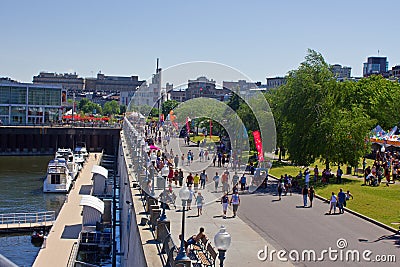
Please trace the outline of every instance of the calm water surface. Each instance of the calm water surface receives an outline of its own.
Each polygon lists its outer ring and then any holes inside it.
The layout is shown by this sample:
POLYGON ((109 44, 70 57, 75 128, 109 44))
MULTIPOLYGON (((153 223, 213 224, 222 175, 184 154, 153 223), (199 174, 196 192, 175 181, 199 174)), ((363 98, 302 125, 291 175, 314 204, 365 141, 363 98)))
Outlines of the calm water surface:
MULTIPOLYGON (((43 194, 42 189, 43 178, 46 174, 47 164, 52 157, 35 156, 31 157, 0 157, 0 214, 22 212, 55 211, 58 213, 65 199, 65 194, 43 194)), ((0 254, 2 254, 19 266, 31 266, 35 259, 40 248, 33 245, 30 240, 30 233, 25 234, 0 235, 0 254)))

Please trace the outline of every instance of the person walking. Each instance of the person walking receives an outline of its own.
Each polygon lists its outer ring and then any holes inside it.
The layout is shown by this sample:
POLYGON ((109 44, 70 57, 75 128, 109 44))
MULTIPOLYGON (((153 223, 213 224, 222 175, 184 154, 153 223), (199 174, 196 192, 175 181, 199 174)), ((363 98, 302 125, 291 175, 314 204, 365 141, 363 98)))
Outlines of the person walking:
POLYGON ((184 176, 183 173, 182 169, 179 169, 178 174, 178 178, 179 186, 182 187, 183 183, 184 176))
POLYGON ((176 168, 178 168, 179 161, 179 157, 177 153, 174 158, 175 169, 176 168))
POLYGON ((317 182, 319 174, 319 170, 317 164, 314 169, 314 186, 317 182))
POLYGON ((183 153, 181 156, 181 166, 184 166, 185 156, 183 153))
POLYGON ((189 173, 189 176, 188 174, 186 181, 188 189, 189 188, 189 186, 190 188, 193 183, 193 179, 194 181, 192 174, 193 173, 189 173))
POLYGON ((230 205, 231 203, 233 207, 233 218, 235 218, 238 210, 238 208, 240 204, 240 198, 238 193, 234 194, 233 194, 230 201, 230 205))
POLYGON ((192 189, 192 186, 190 186, 189 188, 188 186, 189 193, 189 197, 187 201, 187 209, 190 210, 191 210, 191 204, 195 193, 192 189))
POLYGON ((241 179, 240 177, 241 190, 244 191, 246 186, 246 177, 244 173, 243 172, 241 179))
POLYGON ((217 171, 216 174, 213 178, 213 180, 215 184, 215 192, 217 192, 219 181, 220 178, 217 171))
POLYGON ((228 193, 226 192, 224 192, 224 194, 221 199, 221 203, 223 208, 223 219, 226 219, 226 215, 228 206, 229 204, 229 200, 228 193))
POLYGON ((196 191, 198 190, 200 181, 200 176, 196 173, 194 177, 193 176, 194 190, 196 191))
POLYGON ((339 164, 337 171, 337 180, 336 182, 340 184, 341 184, 342 180, 343 171, 341 169, 339 164))
POLYGON ((332 209, 334 210, 334 214, 336 214, 336 207, 337 201, 337 197, 333 191, 331 194, 330 203, 330 207, 329 214, 331 214, 332 209))
POLYGON ((221 180, 222 184, 223 192, 228 191, 229 191, 228 176, 228 175, 225 171, 222 175, 221 180))
POLYGON ((198 211, 198 216, 202 215, 203 204, 204 202, 204 198, 201 194, 201 192, 198 192, 198 194, 196 198, 196 203, 198 211))
POLYGON ((315 191, 313 186, 312 185, 309 189, 308 195, 310 202, 310 207, 312 207, 313 199, 315 195, 315 191))
POLYGON ((283 191, 283 187, 281 181, 280 182, 279 180, 277 189, 279 198, 278 200, 281 200, 282 193, 283 191))
POLYGON ((344 207, 346 204, 345 205, 346 199, 346 194, 344 193, 342 188, 340 188, 340 190, 337 196, 338 201, 339 213, 344 213, 344 207))
POLYGON ((309 168, 305 168, 307 169, 304 171, 305 180, 305 184, 307 187, 308 189, 309 185, 310 177, 310 173, 309 168))
POLYGON ((302 188, 303 202, 303 206, 306 207, 307 207, 307 201, 308 195, 309 191, 308 193, 308 189, 307 185, 304 185, 303 190, 302 188))
POLYGON ((236 171, 235 172, 235 173, 232 178, 232 183, 233 187, 238 184, 239 178, 239 177, 236 171))
POLYGON ((200 187, 201 189, 205 189, 205 185, 207 180, 208 180, 207 173, 206 175, 205 170, 203 170, 203 171, 200 175, 200 187))

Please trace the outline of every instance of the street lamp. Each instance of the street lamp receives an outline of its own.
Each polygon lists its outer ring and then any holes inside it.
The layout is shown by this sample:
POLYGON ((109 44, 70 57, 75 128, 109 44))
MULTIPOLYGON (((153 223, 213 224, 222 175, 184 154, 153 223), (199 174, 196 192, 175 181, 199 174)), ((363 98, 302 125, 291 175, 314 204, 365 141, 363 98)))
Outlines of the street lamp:
POLYGON ((164 179, 165 180, 164 189, 162 195, 161 203, 162 207, 162 213, 159 219, 161 221, 166 221, 167 219, 165 211, 166 206, 166 202, 165 204, 167 198, 166 193, 167 189, 166 188, 167 181, 167 177, 169 173, 169 171, 168 164, 165 164, 163 168, 161 170, 161 175, 164 179))
POLYGON ((225 258, 225 254, 229 247, 231 242, 231 237, 230 235, 226 230, 225 226, 221 226, 219 231, 214 237, 214 242, 219 252, 220 267, 223 267, 223 262, 225 258))
POLYGON ((186 251, 184 245, 185 240, 184 238, 184 234, 185 226, 184 228, 185 222, 185 211, 186 201, 189 199, 190 193, 189 189, 188 189, 185 184, 179 191, 179 196, 182 201, 182 221, 181 236, 181 240, 180 249, 178 255, 177 255, 175 260, 177 261, 180 260, 187 260, 189 259, 187 255, 186 256, 186 251))

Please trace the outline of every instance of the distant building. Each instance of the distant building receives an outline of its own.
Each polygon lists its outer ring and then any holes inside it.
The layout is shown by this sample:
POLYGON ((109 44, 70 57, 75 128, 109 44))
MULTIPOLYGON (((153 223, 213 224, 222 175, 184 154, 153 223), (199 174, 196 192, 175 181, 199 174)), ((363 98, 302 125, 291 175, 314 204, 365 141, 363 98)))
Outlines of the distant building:
POLYGON ((230 94, 231 92, 230 90, 225 88, 221 89, 216 88, 216 83, 213 79, 209 80, 206 77, 202 76, 203 77, 199 77, 195 80, 188 80, 188 89, 187 87, 186 92, 185 99, 187 100, 200 97, 213 98, 223 101, 226 94, 230 94))
POLYGON ((368 57, 367 61, 363 65, 363 77, 367 77, 374 74, 380 74, 385 77, 388 77, 388 64, 387 57, 368 57))
POLYGON ((84 89, 88 91, 111 91, 115 92, 130 91, 135 91, 144 81, 139 81, 138 76, 132 76, 128 77, 120 76, 107 76, 101 73, 97 73, 97 78, 85 78, 85 85, 84 89))
POLYGON ((175 100, 179 102, 183 102, 186 101, 186 89, 182 89, 176 88, 178 89, 173 89, 173 90, 169 92, 169 97, 171 100, 175 100))
POLYGON ((33 77, 33 83, 36 84, 58 85, 61 85, 63 89, 70 91, 71 89, 72 91, 79 90, 83 90, 84 86, 84 79, 80 77, 75 73, 74 74, 68 73, 60 74, 56 73, 44 72, 40 72, 39 75, 33 77))
POLYGON ((333 64, 335 65, 330 65, 330 68, 333 74, 336 79, 341 80, 350 79, 351 75, 351 67, 343 66, 339 64, 333 64))
POLYGON ((267 76, 266 80, 267 80, 266 88, 269 89, 277 88, 287 83, 287 78, 285 77, 278 77, 268 78, 267 76))
POLYGON ((30 125, 54 122, 60 121, 63 107, 62 103, 66 101, 66 97, 65 92, 61 85, 19 83, 14 81, 0 81, 0 119, 3 125, 30 125))
POLYGON ((261 86, 261 83, 257 84, 258 83, 248 82, 245 80, 238 80, 237 82, 233 81, 223 81, 223 88, 230 89, 230 91, 236 92, 239 91, 243 92, 244 91, 248 91, 252 89, 257 89, 260 84, 261 86))
POLYGON ((390 76, 397 78, 400 78, 400 65, 397 65, 393 67, 392 68, 390 72, 390 76))
POLYGON ((139 106, 146 105, 153 106, 157 103, 160 98, 162 93, 161 86, 161 68, 158 68, 153 76, 151 82, 148 86, 145 80, 138 89, 134 91, 121 91, 120 100, 121 98, 121 104, 128 105, 132 99, 134 105, 139 106))

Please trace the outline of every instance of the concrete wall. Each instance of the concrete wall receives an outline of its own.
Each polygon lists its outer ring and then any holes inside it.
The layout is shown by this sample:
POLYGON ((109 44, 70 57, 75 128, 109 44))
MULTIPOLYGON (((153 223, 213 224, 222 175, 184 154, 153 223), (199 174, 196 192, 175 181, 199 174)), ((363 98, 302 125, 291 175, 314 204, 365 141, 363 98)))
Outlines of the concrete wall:
POLYGON ((95 128, 73 127, 34 127, 26 126, 22 127, 4 126, 0 126, 0 155, 29 155, 46 154, 50 155, 54 154, 57 148, 74 148, 78 142, 85 142, 89 152, 99 152, 103 149, 106 154, 115 154, 116 152, 115 148, 118 147, 120 128, 95 128))
MULTIPOLYGON (((126 201, 133 203, 131 190, 129 180, 128 166, 120 144, 119 149, 118 157, 120 180, 120 201, 119 201, 121 210, 120 215, 121 252, 121 266, 124 267, 147 267, 147 265, 141 241, 139 230, 136 218, 136 213, 133 205, 126 204, 126 201)), ((135 175, 132 172, 131 175, 135 175)))

